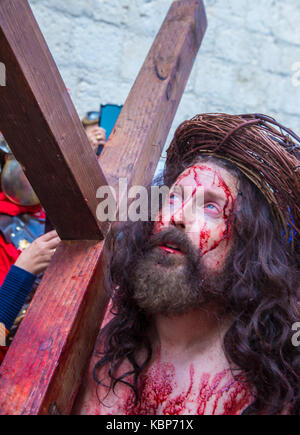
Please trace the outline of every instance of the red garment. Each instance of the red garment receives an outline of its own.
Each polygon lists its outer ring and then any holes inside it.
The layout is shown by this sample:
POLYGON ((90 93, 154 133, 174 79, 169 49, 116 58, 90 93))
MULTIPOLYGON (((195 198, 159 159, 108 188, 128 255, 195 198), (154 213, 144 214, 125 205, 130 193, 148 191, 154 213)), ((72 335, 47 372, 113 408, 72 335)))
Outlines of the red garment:
MULTIPOLYGON (((16 216, 20 214, 25 213, 31 214, 42 219, 45 219, 45 213, 40 204, 33 206, 20 206, 9 201, 3 192, 0 192, 0 213, 5 214, 12 216, 16 216)), ((7 244, 0 232, 0 286, 1 286, 12 264, 14 264, 21 252, 21 251, 16 249, 12 243, 7 244)))
POLYGON ((8 350, 8 347, 6 346, 0 346, 0 366, 8 350))
POLYGON ((0 286, 1 286, 12 264, 14 264, 21 252, 21 251, 16 249, 14 245, 11 243, 7 244, 3 237, 1 233, 0 234, 0 286))
POLYGON ((28 213, 41 218, 45 218, 45 213, 42 208, 40 204, 33 206, 20 206, 9 201, 3 192, 0 192, 0 213, 7 214, 13 216, 15 216, 24 213, 28 213))

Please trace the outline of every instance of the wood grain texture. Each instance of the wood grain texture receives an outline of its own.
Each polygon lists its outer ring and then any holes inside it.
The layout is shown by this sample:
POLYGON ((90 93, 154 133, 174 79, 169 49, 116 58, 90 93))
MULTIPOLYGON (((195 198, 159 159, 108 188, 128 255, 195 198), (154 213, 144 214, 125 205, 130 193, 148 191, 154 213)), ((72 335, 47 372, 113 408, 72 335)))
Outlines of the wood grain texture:
MULTIPOLYGON (((66 240, 83 239, 95 240, 101 238, 100 223, 96 218, 96 191, 99 186, 107 184, 67 90, 26 0, 0 0, 0 60, 6 65, 7 86, 0 88, 0 127, 16 158, 22 164, 24 171, 61 238, 66 240)), ((102 227, 104 233, 107 224, 102 227)))
POLYGON ((206 15, 202 0, 178 0, 172 4, 168 13, 154 42, 126 101, 115 126, 104 149, 99 158, 101 166, 110 185, 116 186, 120 178, 127 178, 128 186, 135 185, 145 185, 151 182, 154 173, 182 95, 207 26, 206 15))
MULTIPOLYGON (((42 414, 69 413, 71 409, 79 387, 83 370, 89 359, 108 299, 104 291, 108 258, 105 242, 62 242, 46 274, 41 283, 37 293, 0 369, 0 414, 42 414)), ((152 178, 166 138, 191 69, 206 28, 206 18, 202 0, 180 0, 173 3, 148 55, 135 83, 127 99, 118 121, 99 160, 106 178, 113 187, 117 186, 120 177, 127 179, 129 187, 134 184, 147 185, 152 178)))
POLYGON ((71 241, 61 243, 42 281, 14 340, 0 368, 0 414, 38 414, 69 413, 87 360, 91 354, 108 299, 104 290, 105 266, 103 241, 71 241))

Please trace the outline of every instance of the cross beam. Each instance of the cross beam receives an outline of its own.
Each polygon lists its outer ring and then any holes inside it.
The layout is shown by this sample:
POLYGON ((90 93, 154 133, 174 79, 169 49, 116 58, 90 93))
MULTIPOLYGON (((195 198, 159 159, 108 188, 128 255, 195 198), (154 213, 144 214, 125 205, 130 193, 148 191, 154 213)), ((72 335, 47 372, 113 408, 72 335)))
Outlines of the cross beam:
MULTIPOLYGON (((43 183, 40 177, 32 174, 40 164, 46 169, 49 160, 55 160, 47 167, 55 171, 56 181, 52 186, 59 205, 67 198, 61 198, 66 192, 57 185, 63 183, 65 174, 72 174, 74 186, 80 191, 86 180, 77 176, 82 161, 87 168, 81 169, 93 176, 91 192, 96 196, 96 188, 105 183, 105 179, 115 188, 120 177, 128 179, 128 187, 134 184, 147 185, 151 180, 196 55, 206 30, 206 16, 202 0, 178 0, 173 3, 128 97, 112 134, 100 157, 99 162, 105 175, 97 169, 76 117, 56 67, 49 68, 49 55, 37 25, 25 1, 3 0, 0 4, 0 45, 12 50, 21 36, 19 24, 20 3, 25 4, 22 27, 26 29, 26 53, 30 52, 32 38, 37 38, 46 57, 40 59, 34 74, 42 78, 40 71, 44 71, 47 87, 58 86, 56 96, 58 107, 66 101, 68 110, 63 114, 55 110, 48 120, 48 135, 52 138, 57 154, 50 155, 36 151, 32 154, 33 143, 29 134, 19 146, 21 134, 15 135, 13 131, 26 129, 25 116, 16 118, 22 121, 21 126, 14 117, 14 111, 19 112, 15 101, 20 101, 11 82, 6 91, 7 108, 0 103, 0 111, 10 108, 5 122, 0 116, 0 125, 18 159, 25 163, 24 147, 31 156, 26 167, 28 176, 48 213, 48 205, 51 219, 63 235, 72 234, 71 240, 62 241, 41 283, 0 369, 0 414, 41 414, 70 413, 86 365, 92 352, 108 301, 105 285, 108 256, 105 240, 100 241, 97 226, 90 220, 89 240, 79 240, 84 232, 85 220, 81 218, 81 225, 68 233, 67 226, 59 225, 58 215, 60 210, 45 201, 48 191, 45 186, 38 190, 38 184, 43 183), (73 130, 71 142, 66 135, 69 123, 73 130), (60 164, 63 155, 66 164, 55 170, 56 164, 60 164), (84 152, 81 156, 76 156, 79 148, 84 152), (76 152, 70 151, 76 142, 76 152), (63 116, 61 123, 56 119, 63 116)), ((48 107, 49 93, 39 92, 34 99, 35 117, 28 116, 28 124, 38 139, 41 130, 46 137, 41 119, 45 114, 42 109, 48 107)), ((79 219, 91 210, 95 221, 95 205, 92 195, 78 207, 79 219)), ((22 52, 17 54, 11 66, 25 63, 22 52)), ((27 69, 21 67, 22 74, 25 84, 27 69)), ((69 207, 76 207, 74 194, 69 207)), ((27 96, 30 105, 32 94, 27 96)), ((4 53, 0 48, 0 57, 4 53)), ((37 41, 36 49, 40 51, 37 41)))
POLYGON ((0 58, 6 68, 6 86, 0 88, 0 125, 5 138, 11 147, 16 158, 22 165, 24 171, 61 238, 71 240, 97 239, 101 237, 100 224, 95 215, 97 203, 95 191, 99 186, 107 184, 105 178, 89 143, 71 99, 29 6, 26 0, 0 0, 0 58))

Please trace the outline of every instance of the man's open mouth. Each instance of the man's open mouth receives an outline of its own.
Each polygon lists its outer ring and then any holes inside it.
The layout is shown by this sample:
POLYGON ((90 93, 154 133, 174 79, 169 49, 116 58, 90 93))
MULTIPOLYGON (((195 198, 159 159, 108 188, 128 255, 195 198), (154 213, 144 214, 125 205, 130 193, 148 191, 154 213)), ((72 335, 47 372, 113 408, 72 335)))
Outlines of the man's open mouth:
POLYGON ((164 243, 159 245, 159 248, 163 249, 164 251, 170 254, 179 254, 184 255, 184 253, 180 247, 174 243, 164 243))

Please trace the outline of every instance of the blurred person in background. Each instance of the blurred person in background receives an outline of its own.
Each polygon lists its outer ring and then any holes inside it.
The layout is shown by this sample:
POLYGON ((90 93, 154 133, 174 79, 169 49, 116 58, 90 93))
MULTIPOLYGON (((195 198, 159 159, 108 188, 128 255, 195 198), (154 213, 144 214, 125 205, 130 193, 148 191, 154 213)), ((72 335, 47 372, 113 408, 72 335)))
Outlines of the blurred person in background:
MULTIPOLYGON (((57 231, 53 230, 45 234, 46 214, 20 165, 14 157, 1 132, 0 133, 0 155, 1 177, 0 207, 0 325, 4 325, 6 338, 11 342, 24 316, 44 272, 48 266, 60 241, 57 231)), ((93 150, 97 152, 99 146, 104 146, 106 137, 104 129, 97 126, 99 119, 99 112, 88 112, 86 116, 82 122, 93 150)), ((0 363, 3 358, 7 348, 2 346, 0 350, 0 363)), ((53 228, 50 222, 46 222, 49 227, 53 228)))
POLYGON ((85 117, 82 119, 82 123, 85 129, 87 136, 94 151, 97 153, 99 148, 104 146, 106 141, 106 133, 105 129, 99 126, 99 122, 100 112, 95 111, 91 111, 86 113, 85 117))

